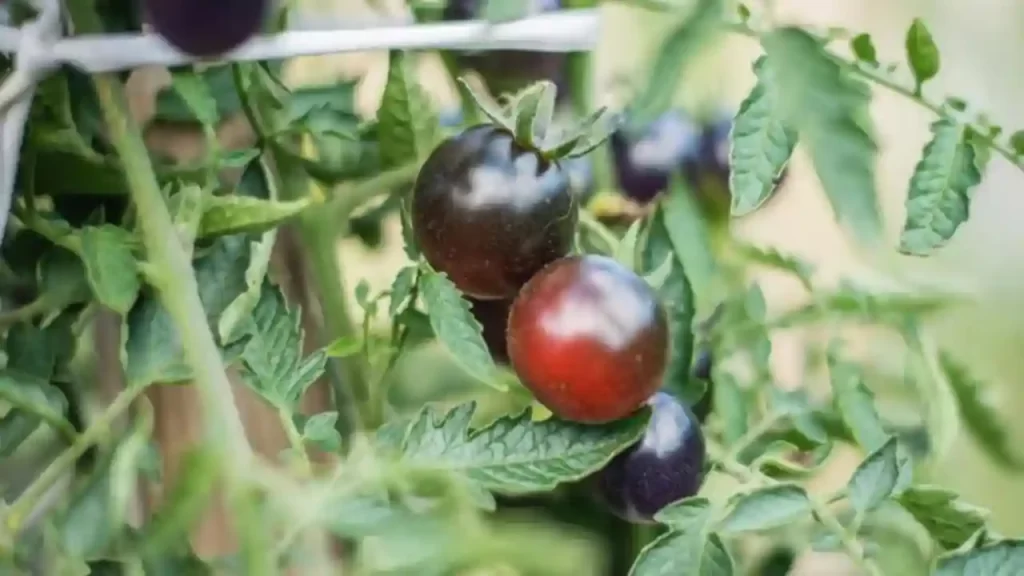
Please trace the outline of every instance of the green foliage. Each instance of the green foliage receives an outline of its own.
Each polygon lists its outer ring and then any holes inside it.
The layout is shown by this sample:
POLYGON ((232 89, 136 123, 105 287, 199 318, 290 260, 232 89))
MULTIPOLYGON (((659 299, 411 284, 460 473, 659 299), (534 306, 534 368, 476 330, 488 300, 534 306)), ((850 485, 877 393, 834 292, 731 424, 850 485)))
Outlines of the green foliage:
MULTIPOLYGON (((706 179, 681 170, 659 198, 620 221, 586 213, 578 251, 592 251, 591 237, 657 291, 670 327, 662 388, 686 404, 710 403, 699 425, 707 458, 686 471, 704 481, 698 493, 663 506, 648 529, 612 518, 594 489, 615 482, 609 464, 660 457, 679 431, 654 419, 649 408, 601 425, 570 422, 548 412, 492 353, 503 325, 477 316, 454 282, 424 263, 413 234, 409 188, 442 135, 436 104, 417 79, 414 53, 393 50, 375 119, 356 112, 356 78, 316 86, 286 87, 279 63, 254 62, 175 67, 149 127, 137 127, 124 109, 123 79, 62 68, 38 84, 21 152, 15 199, 0 250, 0 560, 3 574, 265 574, 294 573, 411 574, 597 574, 730 576, 788 570, 808 548, 844 553, 867 576, 895 573, 1002 576, 1024 572, 1023 541, 993 532, 989 511, 971 504, 933 471, 963 429, 1006 474, 1021 472, 1024 460, 982 370, 931 343, 927 321, 966 297, 907 285, 873 269, 884 288, 866 288, 855 276, 826 284, 816 265, 774 247, 748 244, 731 232, 729 218, 751 214, 770 198, 797 147, 806 152, 839 224, 874 250, 882 246, 884 221, 875 185, 876 142, 868 113, 872 83, 901 94, 937 114, 910 181, 899 252, 924 258, 943 248, 964 222, 993 152, 1024 168, 1024 133, 995 127, 960 98, 927 101, 921 89, 941 72, 939 50, 922 20, 914 19, 904 38, 912 84, 904 85, 869 34, 830 29, 825 37, 793 25, 774 29, 760 7, 738 6, 738 21, 725 22, 723 1, 638 1, 673 24, 624 112, 641 126, 668 108, 702 50, 726 30, 757 38, 765 52, 752 63, 755 83, 734 117, 727 142, 729 175, 713 176, 730 202, 709 197, 706 179), (347 301, 337 239, 356 236, 378 249, 395 249, 388 219, 397 220, 407 261, 383 286, 356 280, 354 302, 347 301), (234 400, 233 379, 266 403, 286 442, 270 458, 254 454, 234 400), (216 495, 222 494, 239 546, 223 558, 199 558, 189 540, 216 495), (151 387, 168 384, 195 387, 204 435, 179 430, 148 400, 151 387), (147 150, 140 133, 170 124, 203 137, 206 153, 184 164, 147 150), (881 358, 850 354, 844 330, 863 326, 898 337, 906 374, 894 375, 881 358), (775 338, 805 332, 806 371, 779 382, 775 338), (840 450, 863 457, 834 493, 810 488, 840 450), (216 129, 231 117, 249 120, 256 138, 237 149, 222 149, 216 129), (791 279, 806 298, 783 308, 760 277, 764 271, 791 279), (129 521, 141 486, 162 496, 141 522, 129 521), (156 443, 178 432, 191 443, 173 463, 156 443), (302 398, 319 381, 331 392, 328 404, 307 411, 302 398), (97 322, 120 321, 120 346, 98 337, 97 322), (831 50, 836 39, 847 41, 852 61, 831 50), (121 372, 127 385, 111 400, 106 395, 121 372), (344 553, 325 553, 334 537, 344 540, 344 553)), ((597 189, 615 192, 603 144, 616 122, 608 109, 590 110, 586 74, 540 80, 516 94, 482 94, 445 53, 468 122, 495 121, 562 170, 573 157, 593 162, 597 189), (574 98, 575 120, 555 106, 555 85, 574 98)), ((69 31, 78 35, 140 29, 141 17, 131 1, 66 2, 69 31)), ((526 15, 527 2, 487 2, 481 17, 498 23, 526 15)), ((564 359, 583 372, 592 352, 579 345, 564 359)), ((283 28, 291 9, 282 5, 271 16, 267 30, 283 28)), ((640 491, 672 481, 647 469, 640 491)), ((15 4, 15 21, 29 16, 15 4)))

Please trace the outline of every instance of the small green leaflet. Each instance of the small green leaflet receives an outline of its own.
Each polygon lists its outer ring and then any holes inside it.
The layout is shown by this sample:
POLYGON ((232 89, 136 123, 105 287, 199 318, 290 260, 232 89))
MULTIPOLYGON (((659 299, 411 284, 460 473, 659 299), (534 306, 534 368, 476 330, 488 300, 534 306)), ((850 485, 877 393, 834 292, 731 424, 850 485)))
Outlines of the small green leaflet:
POLYGON ((692 289, 697 310, 710 310, 714 306, 719 295, 716 284, 719 272, 712 241, 715 223, 709 221, 703 212, 696 198, 682 178, 670 178, 669 192, 663 198, 657 213, 653 218, 662 220, 665 233, 692 289))
POLYGON ((437 338, 451 353, 453 357, 466 371, 486 384, 502 391, 507 390, 507 386, 495 377, 497 369, 482 337, 482 327, 471 313, 469 304, 445 274, 431 271, 426 271, 421 274, 419 289, 427 308, 431 325, 437 338))
POLYGON ((838 360, 830 356, 829 365, 834 402, 843 420, 861 446, 870 451, 878 450, 890 439, 875 408, 874 395, 864 384, 863 376, 858 367, 838 360))
POLYGON ((79 233, 81 256, 91 290, 100 303, 121 315, 127 314, 135 301, 141 288, 141 284, 133 251, 134 240, 130 232, 122 228, 111 225, 84 227, 79 233))
POLYGON ((969 432, 985 452, 999 464, 1012 470, 1024 470, 1024 458, 1014 446, 1015 438, 1011 436, 1006 420, 994 403, 989 400, 990 395, 984 383, 973 377, 964 366, 947 353, 940 351, 939 362, 948 379, 951 388, 955 396, 962 420, 969 432))
POLYGON ((722 534, 734 534, 744 532, 765 530, 788 524, 812 511, 811 503, 804 489, 797 484, 777 484, 734 496, 730 499, 731 509, 727 516, 720 521, 717 527, 722 534))
POLYGON ((9 370, 2 370, 0 374, 0 398, 11 407, 35 416, 53 428, 70 437, 74 436, 76 432, 63 416, 67 407, 67 400, 58 388, 46 381, 37 377, 9 370))
POLYGON ((898 450, 898 441, 892 436, 888 441, 872 453, 860 464, 851 477, 847 488, 850 502, 856 510, 862 513, 873 509, 889 498, 897 488, 900 477, 900 460, 898 450))
POLYGON ((378 131, 381 156, 385 167, 402 166, 418 158, 423 158, 431 151, 438 133, 438 123, 435 112, 429 98, 417 81, 407 54, 403 51, 393 50, 389 54, 389 71, 378 114, 378 131))
POLYGON ((516 416, 506 416, 479 430, 471 430, 470 425, 476 406, 474 402, 458 405, 446 414, 440 414, 428 406, 422 410, 406 431, 402 444, 402 460, 416 467, 446 470, 461 473, 487 490, 511 494, 547 491, 562 483, 581 480, 602 467, 617 454, 637 441, 645 431, 650 414, 646 408, 625 419, 602 426, 576 424, 553 418, 533 423, 528 410, 516 416))
POLYGON ((877 52, 870 35, 862 33, 854 37, 850 42, 851 49, 859 61, 876 67, 880 64, 877 59, 877 52))
POLYGON ((1001 540, 994 544, 983 546, 966 552, 954 554, 941 558, 932 576, 1017 576, 1024 573, 1024 540, 1014 540, 1001 540))
POLYGON ((335 410, 312 415, 303 422, 301 432, 303 440, 312 444, 323 450, 330 452, 338 452, 342 446, 342 440, 336 428, 338 414, 335 410))
POLYGON ((919 94, 923 84, 937 75, 940 67, 940 56, 937 48, 928 29, 920 18, 915 18, 906 33, 905 45, 908 61, 916 83, 915 92, 919 94))
POLYGON ((194 71, 189 70, 172 74, 172 88, 199 122, 206 126, 214 126, 219 120, 218 104, 204 78, 194 71))
POLYGON ((692 498, 673 504, 660 512, 657 519, 669 525, 669 531, 656 539, 641 550, 628 576, 673 576, 685 574, 695 576, 732 576, 736 570, 731 556, 718 535, 709 532, 711 509, 709 501, 704 498, 692 498))
POLYGON ((201 219, 199 233, 200 237, 208 237, 241 233, 261 234, 297 215, 314 203, 309 197, 291 201, 276 201, 240 195, 222 195, 220 196, 209 196, 204 202, 204 211, 201 219))
POLYGON ((948 118, 940 118, 931 125, 933 137, 925 148, 912 176, 906 204, 907 215, 900 241, 900 251, 906 255, 925 256, 946 244, 960 225, 968 219, 972 189, 981 182, 982 175, 977 162, 977 134, 968 126, 960 124, 948 118))
POLYGON ((776 182, 789 160, 797 142, 797 133, 784 124, 778 104, 778 91, 772 69, 765 65, 765 58, 761 57, 753 64, 757 81, 751 92, 742 103, 735 118, 731 132, 729 185, 731 193, 731 214, 735 217, 746 215, 754 211, 770 198, 775 189, 776 182))
POLYGON ((983 527, 989 515, 988 511, 963 502, 956 493, 937 486, 923 485, 910 486, 898 499, 898 503, 915 518, 944 549, 951 550, 958 548, 983 527))
POLYGON ((319 350, 306 357, 302 357, 302 339, 301 316, 297 307, 289 310, 282 293, 265 280, 261 298, 253 313, 253 326, 242 353, 243 368, 242 373, 244 382, 273 406, 286 409, 294 408, 304 393, 324 372, 327 358, 324 350, 319 350))
POLYGON ((778 29, 764 37, 762 42, 778 88, 778 105, 786 124, 795 129, 808 152, 838 221, 852 232, 857 240, 869 246, 877 246, 883 238, 883 225, 875 178, 875 158, 877 147, 872 133, 868 108, 871 93, 863 83, 850 78, 840 63, 836 61, 816 38, 799 28, 787 27, 778 29))

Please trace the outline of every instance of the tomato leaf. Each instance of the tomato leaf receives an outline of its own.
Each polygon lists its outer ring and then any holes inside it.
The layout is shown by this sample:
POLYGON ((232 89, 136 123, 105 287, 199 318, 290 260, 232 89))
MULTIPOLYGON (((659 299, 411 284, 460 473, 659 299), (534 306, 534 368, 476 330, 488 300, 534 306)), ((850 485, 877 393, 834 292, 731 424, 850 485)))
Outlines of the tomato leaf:
POLYGON ((445 414, 440 414, 430 407, 423 408, 404 435, 401 453, 404 461, 417 467, 454 471, 466 475, 470 480, 491 491, 514 494, 547 491, 562 483, 576 481, 586 477, 604 466, 617 454, 638 440, 645 431, 650 414, 647 408, 630 417, 603 426, 583 425, 550 418, 540 422, 533 422, 527 410, 516 416, 504 416, 482 429, 470 430, 470 424, 477 405, 473 401, 456 407, 445 414))
POLYGON ((294 409, 307 389, 324 373, 327 357, 324 350, 318 350, 306 357, 302 357, 303 333, 301 325, 301 315, 298 307, 289 308, 281 291, 264 280, 261 298, 253 312, 248 339, 241 355, 243 364, 241 372, 245 383, 273 406, 285 409, 294 409))
POLYGON ((172 76, 171 87, 188 109, 201 124, 208 127, 216 125, 219 119, 218 104, 211 91, 210 87, 201 75, 191 70, 175 72, 172 76))
POLYGON ((923 485, 915 485, 907 489, 898 499, 899 504, 914 517, 945 550, 957 549, 983 527, 989 515, 988 511, 966 503, 954 492, 937 486, 923 485))
POLYGON ((46 423, 54 429, 70 436, 75 434, 74 429, 64 417, 69 403, 60 389, 39 377, 7 369, 0 371, 0 400, 23 413, 31 415, 46 423))
POLYGON ((915 18, 908 29, 905 40, 905 46, 908 60, 916 82, 915 92, 920 93, 923 84, 937 75, 940 67, 940 58, 938 50, 928 29, 920 18, 915 18))
POLYGON ((947 353, 939 353, 939 362, 948 380, 956 399, 962 420, 967 430, 985 452, 999 464, 1011 470, 1024 470, 1024 456, 1014 446, 1015 438, 1011 435, 1007 420, 991 398, 991 392, 984 383, 972 376, 968 369, 947 353))
POLYGON ((136 299, 141 288, 141 281, 138 275, 136 262, 133 252, 134 239, 128 230, 111 225, 84 227, 78 234, 80 241, 81 256, 91 290, 100 303, 121 315, 127 314, 136 299))
POLYGON ((671 505, 659 513, 657 519, 670 527, 669 531, 654 540, 640 551, 629 573, 630 576, 651 576, 665 574, 691 574, 695 576, 732 576, 735 571, 734 561, 719 536, 708 531, 711 518, 711 506, 706 498, 691 498, 671 505))
POLYGON ((859 61, 876 67, 880 64, 877 59, 877 52, 870 35, 862 33, 851 39, 850 43, 851 49, 856 57, 859 61))
POLYGON ((875 508, 890 497, 896 489, 900 474, 900 464, 897 440, 892 437, 879 448, 867 456, 854 472, 847 486, 850 502, 856 510, 863 513, 875 508))
POLYGON ((932 576, 1007 576, 1024 573, 1024 540, 1008 539, 979 547, 963 552, 956 553, 940 558, 932 576))
POLYGON ((765 65, 765 58, 761 57, 753 64, 757 81, 751 92, 742 103, 736 116, 731 131, 729 187, 731 192, 731 214, 735 217, 746 215, 754 211, 770 198, 776 188, 776 182, 789 160, 797 143, 797 133, 784 124, 778 101, 779 95, 774 74, 771 68, 765 65))
POLYGON ((381 156, 385 167, 395 167, 404 165, 418 158, 423 158, 431 152, 438 134, 438 123, 434 106, 418 81, 404 51, 392 50, 389 54, 389 70, 378 114, 378 132, 381 156))
POLYGON ((502 391, 507 390, 507 386, 496 377, 497 368, 487 348, 482 335, 482 327, 471 313, 470 305, 445 274, 431 271, 422 273, 419 288, 428 311, 430 323, 437 338, 451 353, 453 357, 468 373, 490 386, 502 391))
POLYGON ((288 201, 278 201, 239 195, 207 196, 204 202, 204 208, 199 231, 200 237, 211 237, 239 233, 260 234, 268 231, 296 216, 313 204, 311 197, 304 197, 298 200, 288 201))
POLYGON ((650 224, 641 253, 641 269, 649 273, 670 257, 676 260, 657 291, 666 310, 669 322, 670 354, 663 381, 667 390, 690 405, 698 401, 706 388, 691 377, 691 367, 694 347, 693 320, 695 315, 694 296, 681 262, 676 258, 663 212, 660 207, 649 220, 650 224))
POLYGON ((731 510, 716 526, 721 533, 726 534, 765 530, 787 524, 811 512, 811 503, 804 489, 797 484, 779 484, 736 495, 730 499, 731 510))
POLYGON ((876 410, 873 393, 865 386, 862 373, 859 368, 837 359, 834 355, 830 355, 828 360, 834 403, 844 422, 860 445, 870 451, 874 451, 880 448, 888 441, 889 437, 876 410))
POLYGON ((839 223, 851 231, 857 240, 876 247, 883 237, 883 225, 875 178, 875 158, 877 147, 871 130, 868 109, 870 91, 862 82, 852 79, 816 38, 801 29, 786 26, 766 35, 762 42, 778 88, 778 105, 786 124, 798 131, 800 140, 804 144, 839 223))

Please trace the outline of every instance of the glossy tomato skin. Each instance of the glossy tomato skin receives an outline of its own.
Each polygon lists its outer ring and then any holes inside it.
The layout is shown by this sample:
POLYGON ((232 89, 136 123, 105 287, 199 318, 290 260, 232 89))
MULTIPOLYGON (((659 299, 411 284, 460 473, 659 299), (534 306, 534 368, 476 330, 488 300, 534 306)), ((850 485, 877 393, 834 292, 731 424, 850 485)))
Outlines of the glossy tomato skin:
POLYGON ((218 56, 239 46, 259 31, 270 11, 270 0, 144 0, 145 13, 154 30, 170 44, 185 53, 200 57, 218 56))
POLYGON ((508 325, 508 348, 511 364, 520 379, 541 403, 562 419, 584 423, 603 423, 623 418, 639 409, 661 384, 668 357, 668 327, 665 311, 656 294, 641 278, 612 259, 602 256, 587 255, 566 257, 548 266, 527 283, 513 303, 508 325))
POLYGON ((567 254, 571 249, 578 217, 578 207, 566 173, 558 163, 546 160, 537 152, 520 146, 509 132, 490 124, 482 124, 467 129, 441 143, 424 162, 414 186, 412 205, 412 223, 417 243, 427 260, 436 270, 446 273, 456 286, 467 295, 480 299, 511 299, 531 277, 549 263, 567 254))
MULTIPOLYGON (((535 51, 495 50, 493 51, 466 51, 458 53, 458 60, 462 67, 471 69, 478 73, 487 85, 492 94, 498 94, 517 91, 530 83, 540 80, 548 80, 554 82, 558 88, 557 99, 561 102, 567 94, 567 55, 563 53, 548 53, 535 51)), ((448 0, 442 18, 446 21, 461 21, 481 18, 482 0, 448 0)), ((559 10, 562 6, 561 0, 532 0, 531 10, 535 13, 541 13, 559 10)))
POLYGON ((512 299, 492 300, 483 300, 467 297, 471 307, 471 311, 475 318, 482 325, 482 336, 493 359, 500 364, 507 364, 509 360, 507 349, 507 325, 512 303, 512 299))
POLYGON ((671 174, 684 172, 687 166, 695 164, 700 153, 703 135, 700 125, 680 109, 672 109, 665 112, 648 125, 634 126, 627 122, 612 134, 609 140, 614 162, 614 170, 619 186, 625 195, 639 203, 648 203, 667 188, 671 174))
POLYGON ((593 477, 599 497, 616 516, 635 523, 651 523, 658 512, 671 503, 697 494, 703 482, 706 453, 705 439, 698 422, 690 410, 667 393, 659 392, 649 400, 652 412, 647 430, 639 442, 618 455, 593 477))

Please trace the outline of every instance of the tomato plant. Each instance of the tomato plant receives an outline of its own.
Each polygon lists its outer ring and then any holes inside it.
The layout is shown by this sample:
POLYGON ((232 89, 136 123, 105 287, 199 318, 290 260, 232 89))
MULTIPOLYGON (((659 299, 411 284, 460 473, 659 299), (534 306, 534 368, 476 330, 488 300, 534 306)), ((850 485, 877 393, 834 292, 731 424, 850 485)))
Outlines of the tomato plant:
MULTIPOLYGON (((994 157, 1024 171, 1024 131, 1007 134, 961 99, 932 97, 940 53, 923 20, 914 20, 906 35, 906 67, 884 64, 869 34, 814 30, 776 23, 768 3, 735 7, 721 0, 632 0, 674 22, 629 101, 614 109, 595 108, 590 76, 594 55, 482 50, 437 54, 460 92, 457 110, 433 100, 414 73, 424 53, 392 49, 376 114, 356 112, 356 81, 297 87, 283 81, 281 61, 237 62, 234 51, 259 32, 280 33, 298 8, 287 2, 78 0, 62 2, 61 26, 72 37, 151 30, 203 63, 175 66, 144 122, 129 107, 126 74, 47 66, 30 95, 28 119, 16 167, 4 160, 0 256, 0 574, 708 575, 787 574, 810 552, 834 552, 864 574, 996 575, 1024 573, 1024 539, 996 531, 985 509, 968 503, 934 467, 965 434, 1008 475, 1024 472, 1024 462, 990 388, 954 350, 937 343, 929 322, 965 295, 914 283, 877 262, 895 253, 922 258, 940 251, 967 219, 973 192, 994 157), (797 149, 871 275, 835 281, 796 255, 743 241, 730 225, 778 195, 797 149), (889 247, 876 180, 878 141, 869 115, 873 86, 892 91, 936 115, 910 181, 898 245, 889 247), (703 118, 675 104, 693 60, 726 33, 756 39, 763 52, 749 64, 754 85, 734 113, 703 118), (773 368, 776 336, 796 329, 829 336, 806 343, 807 366, 797 382, 782 382, 773 368), (877 359, 855 354, 843 328, 867 325, 893 338, 906 362, 896 377, 877 359), (363 280, 349 290, 338 240, 361 240, 374 267, 399 257, 385 284, 363 280), (195 390, 202 430, 177 430, 159 400, 195 390), (197 155, 170 156, 145 137, 168 127, 189 131, 204 144, 197 155), (781 310, 756 280, 764 269, 793 281, 804 300, 781 310), (224 509, 232 535, 216 553, 198 550, 211 509, 224 509), (259 450, 249 427, 262 418, 281 430, 285 449, 259 450), (217 133, 228 120, 243 121, 252 138, 229 147, 217 133), (623 218, 607 218, 608 195, 630 206, 623 218), (258 417, 242 413, 241 388, 261 405, 258 417), (311 390, 328 399, 311 409, 311 390)), ((593 7, 593 0, 416 2, 409 7, 420 21, 515 20, 534 12, 593 7)), ((9 95, 29 78, 24 54, 0 59, 0 114, 16 115, 9 95)), ((32 2, 3 2, 4 22, 26 27, 38 13, 32 2)), ((13 121, 2 125, 5 151, 13 121)))

